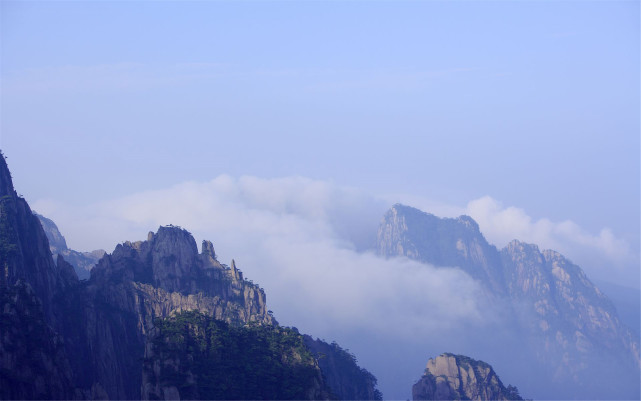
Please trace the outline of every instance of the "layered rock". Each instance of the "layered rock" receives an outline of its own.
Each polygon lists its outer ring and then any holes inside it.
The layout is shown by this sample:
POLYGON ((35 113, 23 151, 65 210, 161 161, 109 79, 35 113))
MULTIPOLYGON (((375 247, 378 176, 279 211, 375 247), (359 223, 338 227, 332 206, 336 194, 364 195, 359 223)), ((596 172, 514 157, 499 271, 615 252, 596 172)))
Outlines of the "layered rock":
POLYGON ((505 387, 491 366, 484 362, 475 360, 465 356, 446 353, 428 361, 424 374, 418 382, 413 385, 412 394, 414 400, 496 400, 500 401, 511 400, 522 400, 515 386, 505 387))
POLYGON ((68 248, 65 237, 60 232, 56 224, 50 219, 36 213, 34 214, 39 220, 49 241, 49 246, 55 260, 57 255, 63 256, 68 263, 73 266, 77 274, 80 279, 88 279, 90 276, 90 271, 97 263, 106 252, 100 249, 89 252, 81 252, 68 248))

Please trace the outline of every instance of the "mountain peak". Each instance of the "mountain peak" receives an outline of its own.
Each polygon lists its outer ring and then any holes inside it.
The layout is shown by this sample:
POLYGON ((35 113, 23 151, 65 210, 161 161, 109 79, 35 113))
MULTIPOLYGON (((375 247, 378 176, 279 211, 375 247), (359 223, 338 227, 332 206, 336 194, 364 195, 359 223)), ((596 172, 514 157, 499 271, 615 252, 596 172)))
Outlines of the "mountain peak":
POLYGON ((500 263, 498 252, 495 247, 491 246, 482 235, 477 224, 471 217, 463 215, 457 218, 441 218, 412 207, 399 204, 395 204, 384 216, 379 228, 377 242, 377 251, 379 255, 387 257, 401 256, 438 266, 459 266, 473 277, 489 284, 491 289, 498 292, 502 290, 502 279, 494 267, 500 263))
POLYGON ((458 400, 462 399, 477 400, 522 400, 516 387, 511 386, 505 387, 491 366, 483 361, 478 361, 463 355, 457 355, 449 353, 445 353, 437 357, 429 359, 423 377, 412 387, 413 400, 458 400))
POLYGON ((0 197, 14 194, 15 191, 13 186, 12 179, 8 166, 6 162, 6 158, 0 150, 0 197))

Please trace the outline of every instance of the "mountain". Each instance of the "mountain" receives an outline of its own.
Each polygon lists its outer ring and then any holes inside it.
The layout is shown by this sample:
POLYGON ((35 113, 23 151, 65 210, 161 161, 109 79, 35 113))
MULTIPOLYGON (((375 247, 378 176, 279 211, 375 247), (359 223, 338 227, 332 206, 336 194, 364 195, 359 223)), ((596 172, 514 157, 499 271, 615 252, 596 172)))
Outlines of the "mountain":
MULTIPOLYGON (((295 330, 281 327, 267 310, 265 291, 246 279, 233 260, 230 266, 219 263, 211 241, 203 241, 200 253, 192 234, 177 226, 160 227, 156 233, 149 233, 146 241, 119 243, 111 254, 105 254, 92 270, 89 280, 79 280, 73 266, 59 253, 54 263, 50 245, 42 225, 24 199, 17 197, 5 159, 0 157, 0 268, 0 399, 116 399, 216 397, 227 399, 276 397, 302 399, 333 399, 341 390, 334 391, 325 378, 344 374, 319 365, 319 357, 308 348, 302 335, 295 330)), ((60 235, 52 239, 53 247, 66 246, 60 235)), ((359 369, 353 361, 335 369, 359 369)), ((374 380, 371 388, 362 389, 364 393, 375 393, 374 380)))
POLYGON ((440 218, 411 207, 396 204, 384 216, 378 231, 377 253, 385 257, 404 256, 421 262, 443 267, 458 267, 480 282, 491 300, 498 304, 509 304, 513 321, 506 323, 517 328, 516 332, 522 333, 523 347, 533 354, 545 380, 570 390, 566 396, 575 395, 615 398, 637 398, 639 394, 639 342, 628 328, 622 324, 612 303, 587 277, 581 269, 559 253, 515 240, 500 250, 486 241, 474 220, 467 216, 455 218, 440 218), (609 388, 603 385, 605 378, 612 384, 609 388))
POLYGON ((65 238, 60 232, 57 226, 52 220, 34 212, 34 215, 39 219, 41 224, 48 239, 51 253, 55 256, 59 254, 63 256, 66 261, 73 266, 79 279, 88 279, 90 276, 90 271, 93 267, 106 252, 100 249, 89 252, 81 252, 70 249, 67 246, 65 238))
POLYGON ((142 399, 229 399, 233 400, 262 399, 274 400, 291 399, 329 399, 333 397, 313 356, 303 342, 303 338, 296 330, 272 325, 233 326, 223 321, 212 319, 198 312, 183 312, 158 322, 150 334, 145 350, 142 389, 142 399))
POLYGON ((335 341, 330 344, 318 339, 314 339, 308 335, 304 335, 304 342, 308 349, 316 356, 319 366, 322 370, 328 384, 334 393, 339 399, 348 400, 382 400, 382 394, 376 389, 377 379, 368 371, 358 366, 354 355, 343 349, 335 341))
POLYGON ((511 400, 522 400, 517 388, 511 385, 506 388, 490 365, 482 361, 478 361, 465 356, 446 353, 429 360, 424 373, 420 380, 413 385, 412 392, 413 400, 473 400, 477 401, 488 400, 506 401, 511 400))
POLYGON ((63 340, 52 327, 55 320, 53 302, 70 284, 68 277, 74 278, 75 272, 61 271, 67 266, 56 266, 50 253, 47 239, 38 220, 32 213, 26 201, 17 195, 4 156, 0 153, 0 345, 0 399, 71 399, 74 395, 72 383, 73 375, 63 344, 63 340))

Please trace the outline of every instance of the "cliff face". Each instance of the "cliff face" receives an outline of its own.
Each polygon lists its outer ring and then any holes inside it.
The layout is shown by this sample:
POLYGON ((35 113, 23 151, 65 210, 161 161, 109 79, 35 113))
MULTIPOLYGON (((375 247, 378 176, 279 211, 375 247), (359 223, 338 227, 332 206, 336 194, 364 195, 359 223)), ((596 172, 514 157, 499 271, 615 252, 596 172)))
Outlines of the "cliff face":
POLYGON ((396 204, 384 216, 378 231, 377 250, 379 255, 386 257, 403 256, 422 262, 440 266, 460 267, 474 278, 480 280, 494 293, 503 294, 505 289, 504 277, 495 267, 500 264, 500 257, 496 248, 488 243, 482 235, 476 222, 468 216, 462 216, 456 219, 440 218, 413 208, 396 204))
POLYGON ((133 399, 163 397, 265 398, 326 399, 332 397, 314 357, 296 331, 280 327, 267 310, 264 290, 245 279, 233 260, 230 267, 218 262, 212 243, 204 240, 200 254, 190 233, 178 227, 160 227, 157 233, 149 233, 146 241, 119 244, 112 254, 103 256, 92 270, 90 279, 80 281, 73 267, 59 251, 55 264, 50 249, 60 251, 67 244, 56 228, 51 248, 40 221, 32 213, 26 201, 16 195, 5 160, 0 157, 0 399, 133 399), (230 360, 234 369, 212 376, 211 371, 230 360), (212 392, 212 383, 220 384, 221 376, 225 385, 212 392), (185 323, 184 316, 196 319, 185 323), (220 340, 230 345, 220 348, 220 340), (235 370, 245 372, 240 377, 235 370))
POLYGON ((639 342, 620 321, 612 304, 590 281, 582 270, 558 253, 550 250, 540 251, 536 245, 526 244, 515 240, 499 251, 484 239, 476 223, 466 215, 455 219, 442 219, 407 206, 395 205, 384 217, 378 233, 378 253, 383 256, 402 256, 439 266, 458 266, 483 284, 488 292, 498 294, 496 301, 506 301, 513 306, 513 321, 508 323, 520 328, 524 335, 524 345, 533 350, 539 361, 550 373, 550 379, 567 387, 586 389, 597 384, 591 377, 603 376, 603 371, 613 372, 611 379, 638 391, 639 353, 639 342))
POLYGON ((36 213, 33 214, 38 218, 49 241, 50 250, 54 257, 54 261, 57 255, 63 256, 68 263, 73 266, 79 279, 88 279, 90 276, 90 271, 97 263, 106 252, 101 249, 88 252, 80 252, 68 248, 65 238, 60 232, 56 224, 50 219, 36 213))
POLYGON ((73 397, 73 375, 63 344, 63 340, 56 332, 56 318, 54 300, 61 296, 68 288, 74 285, 74 278, 66 269, 61 272, 55 264, 49 251, 49 244, 37 219, 32 214, 27 202, 16 194, 4 157, 0 152, 0 399, 68 399, 73 397))
POLYGON ((475 360, 461 355, 445 354, 429 360, 423 376, 412 388, 413 400, 496 400, 500 401, 509 400, 522 400, 516 387, 511 386, 505 387, 490 365, 484 362, 475 360))
POLYGON ((65 337, 75 339, 67 347, 79 386, 89 398, 104 394, 110 398, 129 399, 140 398, 144 350, 147 337, 156 320, 166 318, 180 312, 196 310, 205 315, 239 325, 252 322, 270 325, 275 323, 265 307, 265 294, 259 287, 244 280, 241 273, 232 261, 232 267, 226 267, 217 261, 210 241, 203 242, 203 252, 199 254, 193 237, 186 231, 177 227, 161 227, 156 234, 149 233, 147 241, 119 244, 112 254, 104 256, 94 268, 89 281, 81 283, 77 291, 69 294, 63 309, 68 312, 62 317, 65 337))
POLYGON ((26 201, 17 195, 4 157, 0 153, 0 282, 0 286, 10 287, 20 280, 30 285, 41 300, 45 318, 48 323, 52 322, 53 317, 52 302, 55 296, 65 286, 49 251, 49 244, 37 218, 33 215, 26 201))

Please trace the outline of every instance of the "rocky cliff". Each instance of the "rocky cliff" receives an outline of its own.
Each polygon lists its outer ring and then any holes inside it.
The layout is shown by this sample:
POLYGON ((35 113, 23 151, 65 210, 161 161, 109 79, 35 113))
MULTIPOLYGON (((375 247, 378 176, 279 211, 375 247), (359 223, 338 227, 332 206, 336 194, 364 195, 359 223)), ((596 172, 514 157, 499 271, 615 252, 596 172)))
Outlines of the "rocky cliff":
POLYGON ((496 400, 500 401, 511 400, 522 400, 517 388, 513 386, 505 387, 491 366, 484 362, 475 360, 465 356, 446 353, 428 361, 424 374, 418 382, 413 385, 412 394, 414 400, 496 400))
POLYGON ((495 247, 489 244, 480 232, 478 224, 468 216, 462 216, 455 219, 438 217, 407 206, 396 204, 384 216, 378 230, 377 243, 377 251, 379 255, 386 257, 401 256, 438 266, 460 267, 474 278, 480 280, 494 293, 503 294, 505 290, 505 282, 501 270, 496 268, 501 262, 499 254, 495 247))
POLYGON ((63 256, 66 261, 73 266, 79 279, 88 279, 90 276, 90 270, 96 265, 99 260, 106 252, 100 249, 89 252, 81 252, 68 248, 65 237, 60 232, 56 224, 52 220, 34 212, 34 214, 40 222, 48 239, 51 252, 54 257, 54 261, 57 254, 63 256))
POLYGON ((121 399, 138 399, 141 395, 144 350, 148 334, 157 319, 163 319, 184 311, 198 311, 204 315, 238 325, 253 322, 269 325, 276 323, 267 311, 264 290, 245 280, 233 261, 231 268, 218 263, 211 242, 204 241, 201 254, 197 250, 195 239, 184 229, 173 227, 159 227, 158 233, 149 233, 147 241, 120 243, 112 253, 104 256, 92 270, 90 280, 78 284, 61 302, 59 309, 66 312, 60 318, 64 337, 74 339, 66 345, 78 385, 88 399, 103 396, 121 399))
POLYGON ((149 233, 146 241, 120 243, 111 254, 104 255, 93 269, 89 280, 79 280, 73 266, 59 253, 55 264, 50 250, 67 247, 61 234, 53 237, 51 248, 40 221, 33 214, 25 200, 17 196, 5 160, 0 157, 0 335, 0 399, 132 399, 182 396, 186 397, 265 398, 267 393, 241 392, 211 392, 211 385, 218 382, 207 367, 219 366, 221 352, 247 374, 239 376, 223 372, 224 382, 239 390, 268 389, 279 398, 328 398, 332 396, 314 356, 304 344, 302 336, 293 330, 280 327, 267 310, 265 293, 260 287, 245 279, 233 260, 230 267, 218 262, 212 242, 203 241, 200 254, 191 233, 178 227, 160 227, 156 233, 149 233), (218 340, 231 341, 230 348, 216 346, 218 340), (183 382, 182 367, 186 367, 190 383, 183 382), (185 323, 180 316, 194 316, 195 321, 185 323))
POLYGON ((602 391, 599 396, 614 398, 614 393, 604 387, 595 377, 617 384, 610 386, 622 390, 615 397, 638 397, 639 357, 639 342, 620 321, 613 305, 587 277, 583 271, 560 254, 550 250, 540 251, 536 245, 513 241, 500 251, 486 242, 476 223, 466 215, 455 219, 438 217, 404 205, 394 205, 385 215, 379 227, 377 249, 379 254, 386 257, 401 256, 442 267, 459 267, 481 282, 488 293, 499 295, 493 300, 512 306, 511 321, 506 323, 519 328, 524 346, 532 351, 549 375, 547 379, 590 395, 592 391, 602 391))

